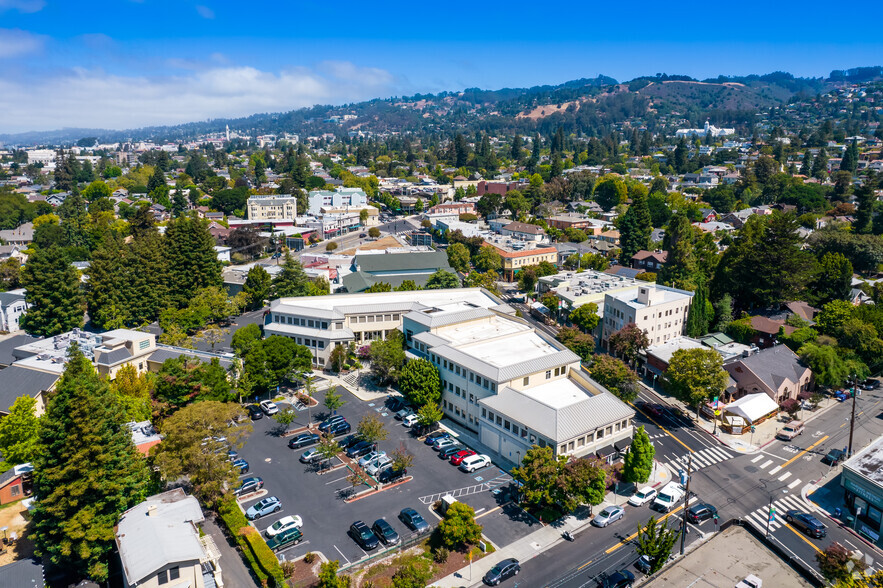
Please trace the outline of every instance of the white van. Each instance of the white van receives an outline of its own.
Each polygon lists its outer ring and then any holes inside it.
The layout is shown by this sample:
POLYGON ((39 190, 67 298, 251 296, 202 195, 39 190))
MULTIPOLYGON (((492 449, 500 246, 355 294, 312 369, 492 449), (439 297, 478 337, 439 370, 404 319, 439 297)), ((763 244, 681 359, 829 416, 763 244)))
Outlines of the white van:
POLYGON ((459 467, 462 471, 469 473, 487 466, 491 465, 491 459, 486 455, 474 455, 466 458, 462 461, 459 467))
POLYGON ((664 513, 671 511, 674 506, 684 497, 684 491, 682 486, 676 482, 670 482, 660 490, 656 498, 652 503, 651 508, 664 513))

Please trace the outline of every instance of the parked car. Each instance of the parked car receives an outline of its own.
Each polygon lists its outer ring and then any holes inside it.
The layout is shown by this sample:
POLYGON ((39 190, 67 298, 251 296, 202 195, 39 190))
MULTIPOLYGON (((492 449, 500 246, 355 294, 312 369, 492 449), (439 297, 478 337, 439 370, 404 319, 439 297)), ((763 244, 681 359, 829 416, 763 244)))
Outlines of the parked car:
POLYGON ((369 463, 365 468, 366 473, 371 476, 374 476, 378 474, 378 472, 392 464, 392 459, 385 455, 375 459, 375 460, 369 463))
POLYGON ((639 570, 646 575, 649 575, 652 568, 651 563, 650 557, 646 555, 642 555, 635 563, 635 567, 639 570))
POLYGON ((335 415, 327 418, 319 424, 319 430, 322 432, 326 432, 334 425, 342 422, 346 422, 346 420, 343 416, 339 415, 335 415))
POLYGON ((309 446, 318 443, 320 439, 320 435, 315 433, 301 433, 292 438, 288 443, 288 447, 292 449, 296 449, 309 446))
POLYGON ((372 530, 377 537, 386 545, 394 545, 400 542, 400 538, 398 534, 389 523, 382 518, 376 520, 372 526, 372 530))
POLYGON ((762 588, 762 579, 752 574, 750 574, 742 580, 736 584, 735 588, 762 588))
POLYGON ((265 515, 280 511, 282 507, 281 503, 277 497, 273 496, 262 499, 246 510, 246 517, 250 520, 255 520, 260 518, 265 515))
POLYGON ((301 528, 303 525, 302 517, 295 515, 293 516, 287 516, 280 519, 267 528, 265 532, 268 538, 278 535, 287 531, 292 528, 301 528))
POLYGON ((463 462, 464 459, 478 454, 475 451, 467 449, 462 449, 452 455, 449 462, 453 465, 458 466, 463 462))
POLYGON ((307 464, 313 463, 318 461, 324 458, 317 448, 312 448, 302 453, 299 459, 300 462, 307 464))
POLYGON ((367 551, 375 549, 379 544, 378 538, 364 522, 360 521, 355 521, 350 528, 350 534, 355 541, 365 550, 367 551))
POLYGON ((259 406, 255 404, 252 404, 247 407, 248 414, 252 420, 259 420, 263 418, 263 412, 259 406))
POLYGON ((269 416, 276 414, 279 412, 277 405, 273 402, 269 400, 265 400, 260 402, 260 406, 263 412, 269 416))
POLYGON ((450 438, 438 439, 433 445, 432 443, 432 449, 437 451, 451 447, 461 445, 457 440, 450 438))
POLYGON ((338 443, 339 446, 344 449, 348 449, 362 440, 359 434, 351 434, 338 443))
POLYGON ((599 581, 597 585, 600 588, 631 588, 636 577, 628 569, 623 569, 612 574, 603 576, 599 581))
POLYGON ((640 404, 640 408, 651 415, 658 418, 663 416, 663 411, 661 406, 657 405, 647 402, 643 402, 640 404))
POLYGON ((239 460, 239 454, 235 450, 231 449, 227 451, 227 460, 232 462, 237 460, 238 458, 239 460))
POLYGON ((263 482, 262 478, 254 476, 256 477, 251 477, 241 480, 240 485, 233 491, 234 495, 239 496, 255 492, 263 488, 263 482))
POLYGON ((446 448, 439 451, 439 458, 441 459, 448 460, 454 455, 462 451, 470 451, 460 446, 453 446, 446 448))
POLYGON ((451 435, 448 431, 441 430, 432 433, 426 436, 424 440, 424 444, 429 445, 433 445, 437 440, 451 437, 451 435))
POLYGON ((416 414, 409 414, 402 419, 402 423, 404 427, 410 428, 420 423, 420 416, 416 414))
POLYGON ((396 412, 395 417, 398 420, 402 420, 406 417, 412 414, 415 414, 414 410, 410 406, 406 405, 398 411, 396 412))
POLYGON ((385 483, 393 482, 407 474, 407 469, 404 468, 400 469, 394 469, 391 465, 378 473, 377 478, 378 482, 385 483))
POLYGON ((862 385, 862 389, 867 390, 873 390, 878 389, 882 386, 880 380, 870 378, 865 380, 862 385))
POLYGON ((629 498, 628 503, 633 506, 639 507, 652 501, 656 498, 657 492, 653 487, 644 487, 639 490, 629 498))
POLYGON ((358 465, 363 468, 367 466, 371 462, 382 456, 386 456, 386 451, 373 451, 365 455, 358 460, 358 465))
POLYGON ((249 469, 249 465, 247 461, 243 459, 236 459, 232 464, 234 468, 239 468, 239 475, 243 474, 248 473, 249 469))
POLYGON ((409 507, 400 511, 399 518, 408 528, 415 532, 420 533, 427 531, 429 529, 429 525, 417 511, 409 507))
POLYGON ((614 522, 621 519, 624 515, 624 508, 617 506, 608 506, 595 516, 591 522, 591 524, 600 527, 605 527, 614 522))
POLYGON ((365 455, 376 449, 376 444, 368 441, 361 441, 346 450, 346 454, 349 458, 354 459, 365 455))
POLYGON ((839 402, 844 402, 849 399, 849 394, 847 391, 843 390, 837 390, 834 394, 834 398, 839 402))
POLYGON ((651 505, 652 509, 665 513, 670 512, 675 505, 680 501, 684 494, 684 488, 676 482, 668 482, 658 493, 651 505))
POLYGON ((401 410, 409 406, 407 401, 403 397, 399 396, 390 396, 385 403, 387 407, 391 412, 396 413, 401 410))
POLYGON ((267 543, 271 550, 276 551, 290 546, 299 544, 302 540, 303 536, 302 531, 298 528, 294 527, 276 535, 268 540, 267 543))
POLYGON ((822 459, 822 462, 832 466, 835 466, 846 459, 846 452, 840 449, 834 449, 830 450, 822 459))
POLYGON ((787 510, 785 520, 793 526, 798 528, 806 534, 814 538, 821 538, 826 536, 826 526, 813 515, 794 510, 787 510))
POLYGON ((706 503, 698 503, 693 505, 689 508, 686 516, 689 522, 697 524, 714 517, 717 515, 717 511, 715 507, 706 503))
POLYGON ((787 441, 791 441, 796 437, 804 432, 805 427, 803 421, 795 420, 788 423, 776 434, 776 438, 787 441))
POLYGON ((518 574, 520 570, 520 565, 518 560, 514 558, 507 558, 497 563, 484 575, 483 580, 488 586, 495 586, 501 583, 501 582, 518 574))
POLYGON ((326 432, 334 437, 350 433, 352 429, 351 425, 348 422, 344 421, 342 422, 338 422, 333 424, 326 432))
POLYGON ((459 467, 463 472, 470 473, 477 470, 491 465, 491 460, 489 456, 481 454, 483 455, 476 455, 465 458, 461 463, 459 467))

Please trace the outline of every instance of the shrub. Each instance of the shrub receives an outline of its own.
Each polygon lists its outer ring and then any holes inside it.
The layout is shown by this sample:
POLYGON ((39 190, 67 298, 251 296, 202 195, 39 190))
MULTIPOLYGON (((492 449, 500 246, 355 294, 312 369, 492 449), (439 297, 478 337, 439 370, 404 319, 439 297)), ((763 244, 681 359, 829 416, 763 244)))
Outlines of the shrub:
POLYGON ((440 564, 446 562, 448 558, 450 553, 448 549, 444 547, 440 547, 434 551, 433 556, 433 561, 440 564))
POLYGON ((290 560, 285 560, 280 563, 282 570, 283 574, 287 579, 293 576, 296 570, 296 566, 294 562, 290 560))
POLYGON ((272 585, 281 587, 285 585, 283 572, 275 555, 257 531, 249 525, 247 520, 235 500, 232 496, 226 496, 219 501, 218 512, 228 531, 235 539, 240 547, 241 552, 255 575, 261 583, 266 584, 272 578, 272 585))
POLYGON ((244 529, 242 534, 256 560, 266 575, 272 578, 276 586, 280 588, 285 586, 285 578, 277 557, 267 545, 263 538, 256 529, 249 527, 248 531, 244 529))
POLYGON ((307 552, 309 553, 306 553, 303 559, 305 563, 310 564, 314 562, 316 558, 316 554, 312 552, 307 552))

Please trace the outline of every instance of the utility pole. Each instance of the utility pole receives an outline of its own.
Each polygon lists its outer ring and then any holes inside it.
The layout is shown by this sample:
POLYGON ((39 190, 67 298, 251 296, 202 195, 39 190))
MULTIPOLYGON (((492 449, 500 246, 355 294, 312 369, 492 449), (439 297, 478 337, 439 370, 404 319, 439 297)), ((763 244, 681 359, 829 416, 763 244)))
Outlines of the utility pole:
POLYGON ((852 456, 853 441, 854 427, 855 421, 856 399, 857 394, 856 383, 856 376, 853 376, 852 399, 852 406, 850 422, 849 442, 847 454, 847 458, 852 456))
POLYGON ((681 537, 680 554, 684 556, 685 546, 685 541, 687 530, 687 513, 690 496, 689 488, 691 476, 692 460, 692 451, 688 457, 688 466, 684 499, 684 508, 682 520, 682 530, 681 537))

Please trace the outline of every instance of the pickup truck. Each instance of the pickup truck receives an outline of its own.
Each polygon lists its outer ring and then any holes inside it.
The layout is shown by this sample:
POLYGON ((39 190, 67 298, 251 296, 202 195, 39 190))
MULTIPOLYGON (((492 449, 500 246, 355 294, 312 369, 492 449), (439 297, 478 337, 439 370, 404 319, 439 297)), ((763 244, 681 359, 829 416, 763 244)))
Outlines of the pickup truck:
POLYGON ((651 505, 652 509, 665 513, 670 512, 674 506, 684 497, 684 490, 682 486, 676 482, 670 482, 660 490, 656 498, 651 505))

